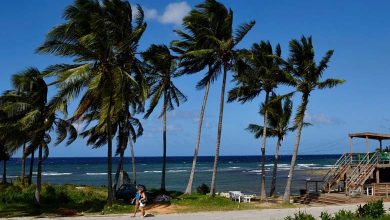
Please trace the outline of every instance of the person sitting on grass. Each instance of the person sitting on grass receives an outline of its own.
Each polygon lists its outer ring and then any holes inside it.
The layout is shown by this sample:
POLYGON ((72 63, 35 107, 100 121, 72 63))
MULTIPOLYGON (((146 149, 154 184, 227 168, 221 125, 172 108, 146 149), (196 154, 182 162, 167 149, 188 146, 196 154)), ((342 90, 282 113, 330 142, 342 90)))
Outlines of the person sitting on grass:
POLYGON ((135 217, 138 210, 140 207, 141 211, 142 217, 145 217, 146 216, 145 211, 145 207, 147 199, 146 195, 144 191, 144 187, 142 186, 137 186, 137 192, 134 199, 133 199, 132 203, 134 203, 134 201, 136 201, 134 215, 131 217, 135 217))

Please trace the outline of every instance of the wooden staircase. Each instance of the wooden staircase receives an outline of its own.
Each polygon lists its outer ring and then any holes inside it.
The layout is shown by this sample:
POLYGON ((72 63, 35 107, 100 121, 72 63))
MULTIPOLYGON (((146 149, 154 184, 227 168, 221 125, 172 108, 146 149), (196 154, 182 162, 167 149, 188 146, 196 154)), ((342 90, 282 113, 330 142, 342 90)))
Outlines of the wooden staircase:
POLYGON ((346 185, 346 191, 350 196, 353 191, 362 191, 362 188, 367 179, 371 176, 376 167, 378 163, 378 151, 373 154, 367 153, 363 159, 360 162, 352 171, 350 176, 347 180, 346 185))
POLYGON ((331 192, 335 186, 337 186, 340 181, 345 174, 348 170, 349 169, 352 162, 352 159, 350 155, 345 153, 338 160, 334 165, 323 178, 324 183, 323 188, 324 192, 331 192))

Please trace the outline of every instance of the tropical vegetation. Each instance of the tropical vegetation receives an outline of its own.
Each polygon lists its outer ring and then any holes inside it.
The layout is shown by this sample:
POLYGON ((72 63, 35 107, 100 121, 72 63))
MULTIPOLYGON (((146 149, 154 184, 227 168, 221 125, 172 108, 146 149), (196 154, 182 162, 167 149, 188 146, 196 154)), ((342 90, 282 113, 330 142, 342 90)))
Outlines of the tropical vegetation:
MULTIPOLYGON (((303 128, 306 124, 304 118, 312 92, 341 85, 344 80, 323 77, 333 53, 331 49, 317 64, 311 37, 302 36, 300 40, 294 39, 290 41, 288 55, 283 59, 280 44, 273 47, 269 41, 259 41, 249 49, 239 47, 242 41, 255 25, 255 20, 235 28, 233 11, 217 0, 207 0, 195 6, 183 20, 182 26, 175 31, 180 38, 166 44, 151 44, 144 52, 138 48, 147 27, 141 5, 133 6, 128 1, 116 0, 76 0, 64 10, 64 22, 54 27, 46 36, 44 41, 37 49, 37 53, 69 58, 71 62, 52 65, 41 71, 36 68, 29 68, 12 76, 12 89, 4 91, 0 98, 0 159, 3 163, 3 183, 7 183, 6 172, 7 161, 17 150, 22 152, 20 183, 14 190, 21 192, 23 198, 15 197, 13 201, 25 200, 35 186, 34 199, 36 205, 49 204, 50 192, 60 200, 73 201, 77 204, 92 205, 97 202, 102 211, 102 198, 106 199, 109 208, 115 203, 115 190, 123 183, 126 172, 124 165, 125 150, 130 148, 132 160, 132 182, 136 184, 136 164, 133 146, 145 131, 139 117, 149 118, 161 102, 162 110, 160 114, 163 124, 161 192, 167 192, 166 179, 167 141, 167 113, 188 99, 178 88, 174 78, 205 72, 203 78, 195 84, 197 89, 205 89, 201 109, 191 170, 185 194, 192 194, 203 123, 210 86, 222 77, 220 93, 216 143, 210 190, 205 184, 198 188, 199 192, 216 196, 218 166, 221 143, 226 89, 228 82, 228 74, 232 74, 234 86, 228 93, 228 102, 236 101, 245 103, 261 96, 259 104, 262 123, 249 124, 248 130, 261 140, 261 199, 266 200, 265 170, 267 138, 277 137, 270 195, 274 195, 275 191, 279 151, 288 132, 296 131, 296 139, 283 201, 289 202, 291 186, 303 128), (55 146, 64 141, 69 145, 79 137, 86 139, 88 145, 94 148, 107 147, 107 188, 99 191, 92 201, 79 198, 89 193, 79 192, 76 199, 65 196, 72 190, 42 186, 42 163, 49 155, 53 130, 56 134, 55 146), (294 122, 289 122, 294 109, 291 96, 301 94, 301 102, 296 110, 294 122), (116 155, 120 157, 113 180, 113 143, 116 138, 116 155), (290 93, 277 95, 280 85, 290 89, 290 93), (38 164, 35 185, 32 180, 34 163, 38 164), (70 114, 67 107, 78 100, 78 106, 70 114), (26 174, 26 157, 31 157, 28 176, 26 174), (50 88, 56 93, 51 97, 47 96, 50 88), (84 128, 77 132, 75 124, 80 125, 84 128), (36 151, 38 155, 37 162, 34 161, 36 151)), ((213 202, 232 205, 218 196, 213 202)), ((205 196, 195 195, 203 200, 205 196)), ((194 195, 184 195, 187 199, 194 195)))

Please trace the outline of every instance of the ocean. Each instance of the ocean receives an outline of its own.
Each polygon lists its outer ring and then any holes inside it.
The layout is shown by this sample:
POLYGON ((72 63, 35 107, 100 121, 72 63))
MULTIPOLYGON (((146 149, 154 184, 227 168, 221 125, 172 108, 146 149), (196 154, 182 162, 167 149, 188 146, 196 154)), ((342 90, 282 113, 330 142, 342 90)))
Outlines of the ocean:
MULTIPOLYGON (((94 185, 99 186, 107 184, 107 176, 106 159, 103 157, 78 157, 74 158, 48 158, 43 163, 43 183, 60 184, 94 185)), ((234 190, 238 190, 247 193, 254 193, 259 194, 260 190, 260 156, 221 156, 220 159, 217 177, 217 191, 222 192, 234 190)), ((331 168, 341 155, 302 155, 298 157, 297 165, 292 187, 292 192, 296 193, 301 189, 305 187, 306 180, 318 180, 322 179, 321 172, 317 170, 325 170, 331 168)), ((192 157, 167 157, 167 164, 166 186, 168 190, 184 191, 187 183, 192 162, 192 157)), ((158 157, 136 157, 137 179, 137 183, 145 185, 149 188, 159 188, 161 177, 162 158, 158 157)), ((204 183, 210 186, 214 156, 200 156, 198 160, 197 168, 195 176, 194 187, 204 183)), ((278 195, 283 193, 289 170, 291 156, 280 156, 277 180, 277 186, 276 191, 278 195)), ((7 165, 7 174, 8 178, 13 178, 20 175, 21 166, 21 162, 19 158, 12 158, 7 165)), ((273 161, 274 156, 267 156, 266 169, 267 190, 268 192, 271 180, 273 161)), ((124 168, 131 178, 131 159, 126 156, 124 168)), ((113 171, 115 174, 118 158, 113 158, 113 171)), ((29 159, 26 159, 26 170, 28 173, 29 167, 29 159)), ((36 174, 36 164, 34 170, 34 178, 36 174)), ((1 162, 0 169, 3 170, 1 162)))

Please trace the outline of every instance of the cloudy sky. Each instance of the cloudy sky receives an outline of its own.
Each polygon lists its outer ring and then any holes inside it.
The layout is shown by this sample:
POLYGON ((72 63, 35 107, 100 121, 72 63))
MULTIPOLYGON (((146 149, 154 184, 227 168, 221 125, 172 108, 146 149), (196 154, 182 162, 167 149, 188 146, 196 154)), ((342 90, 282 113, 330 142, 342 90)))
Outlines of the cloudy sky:
MULTIPOLYGON (((256 19, 256 25, 239 47, 249 47, 253 43, 268 39, 274 44, 278 43, 282 45, 283 56, 288 56, 288 42, 303 35, 312 35, 318 60, 328 49, 334 49, 335 53, 325 76, 345 79, 348 83, 332 90, 316 91, 311 95, 306 120, 314 125, 303 130, 300 153, 308 154, 342 153, 348 150, 347 134, 351 132, 371 131, 385 133, 390 133, 390 111, 389 96, 390 68, 388 64, 390 56, 390 17, 389 13, 390 3, 386 1, 379 1, 375 3, 364 1, 312 1, 308 0, 292 1, 227 0, 223 3, 234 10, 235 25, 256 19)), ((21 0, 2 2, 0 17, 0 90, 10 89, 9 81, 12 74, 32 65, 42 69, 54 63, 70 62, 72 60, 34 54, 34 50, 44 39, 45 34, 55 25, 61 24, 63 10, 72 0, 39 0, 35 1, 21 0)), ((176 84, 187 96, 189 101, 168 114, 168 155, 193 155, 198 117, 204 91, 195 90, 195 84, 205 73, 201 73, 174 80, 176 84)), ((260 96, 251 103, 242 105, 235 103, 225 105, 224 123, 221 148, 221 155, 258 155, 260 151, 260 140, 255 140, 245 129, 248 124, 263 122, 258 113, 259 104, 264 97, 260 96)), ((195 5, 201 1, 140 0, 131 2, 132 5, 140 4, 144 9, 148 27, 140 43, 140 49, 144 51, 151 43, 166 44, 177 38, 173 30, 179 28, 183 17, 195 5)), ((221 79, 212 85, 207 106, 200 155, 213 155, 216 139, 219 99, 221 79)), ((162 121, 158 118, 159 108, 149 119, 143 122, 145 130, 143 137, 136 142, 136 155, 141 156, 161 156, 162 140, 162 121)), ((51 156, 105 156, 106 148, 93 150, 86 146, 84 140, 80 139, 69 147, 61 146, 51 147, 51 156)), ((290 134, 284 140, 282 154, 290 154, 295 134, 290 134)), ((271 155, 274 151, 275 140, 269 140, 266 152, 271 155)), ((364 150, 363 141, 355 140, 356 149, 364 150)), ((292 90, 288 88, 281 88, 278 92, 283 94, 292 90)), ((293 98, 295 107, 299 104, 299 95, 293 98)), ((228 90, 232 86, 229 77, 228 90)), ((371 142, 373 149, 378 143, 371 142)), ((73 108, 78 103, 72 103, 73 108)))

